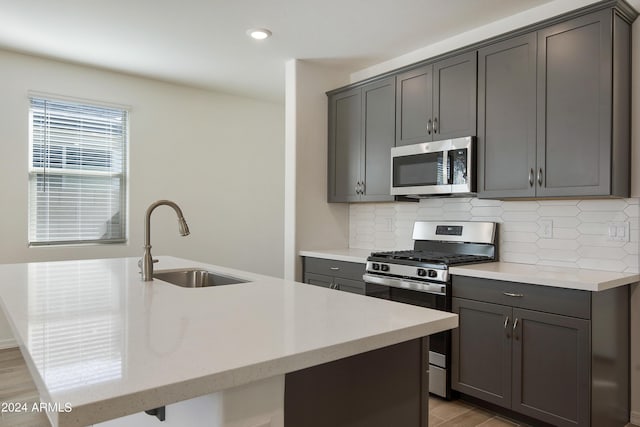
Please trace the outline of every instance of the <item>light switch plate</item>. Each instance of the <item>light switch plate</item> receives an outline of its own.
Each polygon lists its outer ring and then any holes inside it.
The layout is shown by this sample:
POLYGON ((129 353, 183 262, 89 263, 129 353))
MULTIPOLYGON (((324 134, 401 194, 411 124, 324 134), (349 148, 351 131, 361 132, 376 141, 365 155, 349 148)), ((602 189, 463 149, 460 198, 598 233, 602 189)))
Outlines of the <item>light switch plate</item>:
POLYGON ((628 242, 630 235, 630 222, 609 222, 608 225, 608 240, 615 241, 628 242))

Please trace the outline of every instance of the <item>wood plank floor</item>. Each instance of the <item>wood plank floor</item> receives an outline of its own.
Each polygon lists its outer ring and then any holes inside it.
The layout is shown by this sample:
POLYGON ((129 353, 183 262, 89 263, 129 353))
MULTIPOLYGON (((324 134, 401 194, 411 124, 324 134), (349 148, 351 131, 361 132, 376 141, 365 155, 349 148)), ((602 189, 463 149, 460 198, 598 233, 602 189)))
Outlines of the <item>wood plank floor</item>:
MULTIPOLYGON (((0 405, 2 402, 25 403, 30 408, 33 403, 39 402, 39 398, 36 387, 19 350, 16 348, 12 349, 0 350, 0 405)), ((5 427, 51 427, 45 413, 33 412, 19 413, 17 412, 0 412, 0 426, 5 427)))
MULTIPOLYGON (((429 427, 514 427, 523 425, 497 415, 460 400, 448 401, 435 397, 429 397, 429 427)), ((0 350, 0 402, 15 402, 31 404, 38 401, 38 394, 19 349, 0 350)), ((0 427, 51 427, 45 414, 36 412, 18 413, 5 413, 0 415, 0 427)))

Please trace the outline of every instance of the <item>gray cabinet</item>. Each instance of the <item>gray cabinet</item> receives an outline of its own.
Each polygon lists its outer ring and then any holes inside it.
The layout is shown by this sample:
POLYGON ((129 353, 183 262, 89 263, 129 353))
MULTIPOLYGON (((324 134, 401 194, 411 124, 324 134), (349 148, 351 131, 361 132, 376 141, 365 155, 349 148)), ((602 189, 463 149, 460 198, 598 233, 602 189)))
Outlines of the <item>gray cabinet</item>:
POLYGON ((365 284, 361 277, 365 271, 365 266, 364 264, 309 257, 303 257, 303 281, 308 284, 340 290, 353 293, 365 294, 365 284))
POLYGON ((395 78, 388 78, 364 86, 329 95, 329 163, 328 202, 393 201, 390 192, 390 150, 394 143, 395 123, 395 78))
POLYGON ((535 197, 628 196, 629 190, 630 33, 630 25, 611 8, 579 17, 480 49, 479 53, 478 122, 478 196, 486 198, 535 197))
POLYGON ((536 167, 536 34, 532 33, 495 44, 479 50, 478 55, 478 136, 477 140, 478 182, 477 188, 479 197, 491 198, 514 197, 535 197, 536 188, 533 184, 534 174, 536 167))
POLYGON ((454 276, 452 285, 453 311, 459 315, 459 328, 452 333, 452 388, 462 393, 505 408, 528 417, 558 426, 624 426, 628 421, 629 308, 628 289, 623 287, 596 293, 502 281, 454 276), (606 389, 615 395, 608 397, 606 389), (606 353, 606 362, 600 360, 606 353))
POLYGON ((452 351, 453 359, 452 385, 453 389, 484 400, 507 408, 511 407, 511 360, 512 348, 510 330, 506 320, 512 316, 512 307, 458 298, 453 298, 452 305, 452 310, 459 315, 459 328, 453 331, 452 351))
POLYGON ((475 51, 456 56, 397 75, 396 90, 396 146, 406 145, 424 142, 472 135, 476 135, 476 93, 477 57, 475 51))

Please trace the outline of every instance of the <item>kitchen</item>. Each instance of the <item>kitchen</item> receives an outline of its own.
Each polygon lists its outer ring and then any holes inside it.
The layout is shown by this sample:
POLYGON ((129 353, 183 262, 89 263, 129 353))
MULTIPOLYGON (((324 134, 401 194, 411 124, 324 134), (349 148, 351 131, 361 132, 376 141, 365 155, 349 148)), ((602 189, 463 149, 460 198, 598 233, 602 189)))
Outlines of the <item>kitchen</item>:
MULTIPOLYGON (((457 219, 498 218, 503 222, 521 216, 536 224, 539 217, 554 217, 555 232, 573 235, 585 229, 571 219, 584 211, 607 213, 585 223, 598 224, 637 218, 637 185, 631 194, 636 198, 596 202, 600 207, 581 202, 559 208, 552 202, 493 202, 474 199, 436 199, 414 204, 353 205, 326 203, 326 163, 317 159, 326 159, 326 91, 498 34, 580 7, 586 2, 553 2, 543 7, 450 39, 351 75, 313 62, 293 60, 286 63, 287 91, 284 111, 281 104, 198 90, 10 52, 2 52, 3 118, 2 142, 7 161, 2 170, 3 196, 13 206, 2 226, 3 243, 0 248, 3 263, 44 260, 140 256, 142 240, 142 212, 155 199, 166 198, 179 201, 192 227, 192 235, 184 240, 173 233, 155 232, 154 251, 286 278, 300 277, 298 250, 345 248, 411 247, 410 228, 416 219, 441 219, 442 214, 456 213, 457 219), (27 131, 25 114, 29 89, 132 105, 130 168, 130 243, 124 247, 66 248, 27 248, 25 242, 27 194, 24 187, 8 185, 25 172, 27 131), (392 232, 379 230, 378 221, 371 222, 371 215, 384 225, 391 221, 392 232), (179 127, 158 127, 164 123, 184 123, 179 127), (246 247, 260 256, 246 258, 246 247), (242 159, 242 164, 227 163, 228 159, 242 159), (201 190, 195 183, 207 182, 201 190), (564 224, 554 214, 568 219, 564 224), (253 126, 243 126, 249 119, 253 126), (198 161, 194 168, 194 152, 198 161)), ((531 251, 551 252, 546 248, 531 247, 532 234, 516 234, 501 255, 503 260, 537 263, 531 251)), ((157 212, 158 229, 174 229, 174 221, 169 213, 157 212)), ((574 248, 564 248, 580 261, 593 257, 574 248)), ((624 261, 625 269, 637 267, 637 261, 624 261)), ((634 106, 638 101, 638 88, 634 88, 634 106)), ((638 183, 637 167, 632 182, 638 183)), ((637 132, 632 140, 637 147, 637 132)))

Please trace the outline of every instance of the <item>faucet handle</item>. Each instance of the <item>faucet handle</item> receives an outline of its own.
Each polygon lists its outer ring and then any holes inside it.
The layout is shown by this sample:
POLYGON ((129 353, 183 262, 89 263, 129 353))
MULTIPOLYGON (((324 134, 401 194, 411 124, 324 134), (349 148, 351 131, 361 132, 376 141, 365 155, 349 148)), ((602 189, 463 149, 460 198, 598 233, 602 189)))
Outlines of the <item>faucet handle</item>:
MULTIPOLYGON (((139 259, 137 264, 140 269, 142 269, 142 259, 143 258, 139 259)), ((157 259, 152 259, 153 264, 154 263, 158 263, 160 261, 157 259)))

